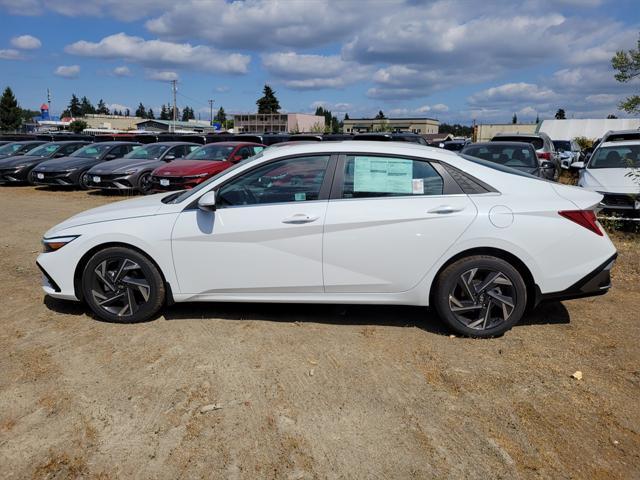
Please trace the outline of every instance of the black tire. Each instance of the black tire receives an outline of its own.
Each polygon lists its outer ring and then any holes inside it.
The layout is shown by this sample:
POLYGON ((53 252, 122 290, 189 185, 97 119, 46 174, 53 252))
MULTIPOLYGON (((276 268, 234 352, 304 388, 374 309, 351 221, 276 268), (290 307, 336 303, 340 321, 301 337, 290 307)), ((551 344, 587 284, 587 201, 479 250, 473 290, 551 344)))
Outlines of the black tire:
POLYGON ((144 195, 150 194, 152 188, 151 179, 151 172, 144 172, 139 176, 138 183, 138 191, 144 195))
POLYGON ((109 247, 95 253, 86 264, 82 276, 82 290, 84 300, 94 313, 101 319, 109 322, 124 323, 133 323, 146 321, 155 317, 164 303, 166 291, 163 280, 157 267, 144 255, 132 249, 121 247, 109 247))
POLYGON ((26 177, 27 179, 27 183, 30 185, 35 186, 36 184, 35 172, 34 169, 33 169, 28 172, 26 177))
POLYGON ((443 270, 438 277, 433 301, 439 316, 455 332, 464 336, 485 338, 500 335, 512 328, 522 317, 527 307, 527 289, 521 274, 509 262, 497 257, 485 255, 479 255, 462 258, 456 261, 443 270))
POLYGON ((88 190, 92 188, 89 184, 89 176, 88 171, 81 172, 78 178, 78 184, 81 190, 88 190))

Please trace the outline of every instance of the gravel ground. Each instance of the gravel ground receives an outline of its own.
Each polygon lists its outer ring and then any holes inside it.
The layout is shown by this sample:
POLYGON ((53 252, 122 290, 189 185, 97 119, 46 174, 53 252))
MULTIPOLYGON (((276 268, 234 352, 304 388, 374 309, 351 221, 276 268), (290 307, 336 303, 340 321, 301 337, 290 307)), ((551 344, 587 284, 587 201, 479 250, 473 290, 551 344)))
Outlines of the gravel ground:
POLYGON ((42 234, 52 225, 81 210, 120 199, 112 196, 22 187, 0 188, 0 298, 0 470, 3 478, 227 478, 231 479, 392 478, 583 478, 587 479, 640 478, 640 242, 637 237, 615 237, 621 255, 614 271, 615 286, 607 296, 545 305, 500 339, 480 340, 451 337, 432 313, 420 308, 297 305, 187 304, 173 306, 157 321, 134 325, 107 324, 93 319, 82 305, 46 299, 39 288, 40 275, 34 263, 42 234), (571 376, 581 370, 581 381, 571 376))

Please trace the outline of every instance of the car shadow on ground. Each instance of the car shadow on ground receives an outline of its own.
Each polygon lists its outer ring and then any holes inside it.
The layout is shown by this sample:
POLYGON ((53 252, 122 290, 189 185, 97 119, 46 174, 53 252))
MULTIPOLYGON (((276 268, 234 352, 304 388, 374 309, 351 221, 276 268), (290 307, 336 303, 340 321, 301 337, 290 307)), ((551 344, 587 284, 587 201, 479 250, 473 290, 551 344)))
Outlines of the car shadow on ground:
MULTIPOLYGON (((412 327, 440 335, 448 335, 452 333, 438 317, 433 309, 421 307, 385 305, 340 305, 318 304, 256 303, 193 303, 175 304, 161 311, 165 320, 170 321, 199 319, 204 321, 213 319, 234 320, 253 320, 286 323, 315 323, 335 325, 346 325, 412 327)), ((561 302, 544 303, 525 316, 516 327, 536 325, 566 324, 570 323, 570 316, 565 306, 561 302)), ((58 313, 80 316, 85 314, 97 319, 83 303, 64 301, 45 296, 44 303, 47 308, 58 313)))

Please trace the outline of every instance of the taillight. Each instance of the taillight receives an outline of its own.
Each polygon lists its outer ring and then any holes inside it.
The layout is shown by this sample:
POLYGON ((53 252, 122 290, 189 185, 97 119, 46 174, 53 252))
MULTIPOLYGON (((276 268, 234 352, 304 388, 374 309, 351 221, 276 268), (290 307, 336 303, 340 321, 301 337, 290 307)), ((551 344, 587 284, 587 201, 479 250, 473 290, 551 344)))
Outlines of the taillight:
POLYGON ((570 220, 595 233, 600 236, 603 236, 603 233, 600 228, 597 222, 595 211, 591 210, 568 210, 564 211, 559 211, 558 214, 570 220))
POLYGON ((538 158, 541 159, 550 161, 551 159, 551 153, 549 152, 538 152, 537 155, 538 158))

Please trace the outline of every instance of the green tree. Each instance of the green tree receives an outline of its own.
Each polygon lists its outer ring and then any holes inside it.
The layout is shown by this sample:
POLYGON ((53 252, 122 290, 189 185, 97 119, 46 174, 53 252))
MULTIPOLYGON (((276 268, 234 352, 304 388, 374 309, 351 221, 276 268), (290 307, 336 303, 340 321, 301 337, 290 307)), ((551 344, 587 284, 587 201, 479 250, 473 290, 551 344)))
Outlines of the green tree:
POLYGON ((147 113, 147 117, 145 118, 151 119, 155 119, 155 115, 152 108, 150 108, 147 113))
POLYGON ((344 118, 344 120, 349 120, 350 118, 348 114, 349 113, 345 113, 344 118))
POLYGON ((80 107, 80 116, 84 116, 88 114, 94 114, 96 111, 90 100, 85 96, 83 96, 81 100, 80 107))
POLYGON ((514 113, 512 119, 512 124, 516 124, 518 123, 518 119, 516 113, 514 113))
POLYGON ((169 120, 170 118, 169 111, 166 105, 162 104, 160 114, 159 120, 169 120))
POLYGON ((375 119, 384 119, 386 118, 382 110, 381 109, 375 117, 375 119))
POLYGON ((70 123, 68 128, 75 133, 80 133, 87 128, 88 128, 88 123, 83 120, 74 120, 74 121, 70 123))
POLYGON ((32 121, 33 117, 37 117, 41 115, 40 111, 33 110, 27 109, 20 109, 21 111, 20 113, 22 120, 23 123, 32 121))
MULTIPOLYGON (((637 44, 637 49, 632 49, 628 51, 617 51, 611 61, 613 69, 617 71, 615 75, 616 80, 623 83, 627 83, 640 76, 640 34, 637 44)), ((619 108, 624 111, 631 114, 640 114, 640 95, 631 95, 619 104, 619 108)))
POLYGON ((218 122, 222 125, 224 126, 226 124, 227 118, 226 113, 223 107, 221 106, 217 112, 214 118, 214 120, 218 122))
POLYGON ((185 106, 182 112, 182 121, 187 121, 191 119, 195 119, 195 115, 193 110, 190 106, 185 106))
POLYGON ((536 124, 540 123, 539 115, 537 113, 535 122, 536 124))
POLYGON ((104 99, 100 99, 97 105, 96 113, 99 114, 105 115, 109 115, 110 113, 109 109, 106 106, 103 100, 104 99))
POLYGON ((22 125, 22 112, 14 95, 10 87, 6 87, 0 100, 0 130, 5 131, 11 131, 16 130, 22 125))
POLYGON ((459 124, 455 124, 451 125, 446 123, 442 123, 439 127, 439 133, 450 134, 457 136, 468 137, 472 136, 473 132, 473 128, 472 127, 459 124))
POLYGON ((258 108, 258 114, 273 114, 278 113, 281 107, 273 89, 269 85, 265 84, 263 90, 263 96, 256 101, 258 108))
POLYGON ((606 118, 609 119, 615 119, 619 118, 617 116, 613 114, 608 114, 606 118))
POLYGON ((555 115, 555 119, 563 120, 566 119, 566 115, 564 109, 560 108, 561 109, 558 109, 555 115))
POLYGON ((135 112, 135 116, 138 117, 143 118, 147 118, 147 112, 145 106, 140 102, 135 112))
POLYGON ((125 111, 124 115, 127 117, 131 116, 130 115, 130 110, 128 107, 125 111))
POLYGON ((67 108, 63 113, 62 117, 77 117, 81 115, 81 105, 80 101, 76 95, 73 93, 69 104, 67 108))

